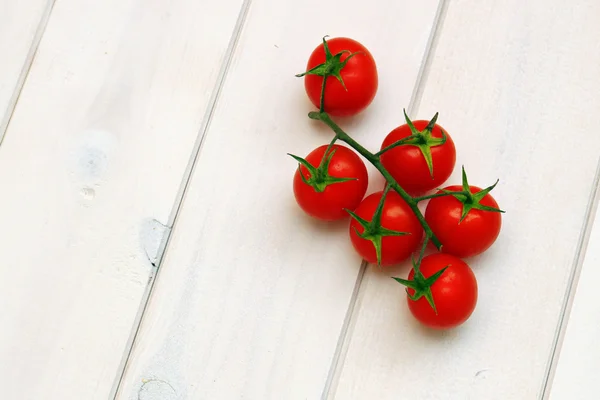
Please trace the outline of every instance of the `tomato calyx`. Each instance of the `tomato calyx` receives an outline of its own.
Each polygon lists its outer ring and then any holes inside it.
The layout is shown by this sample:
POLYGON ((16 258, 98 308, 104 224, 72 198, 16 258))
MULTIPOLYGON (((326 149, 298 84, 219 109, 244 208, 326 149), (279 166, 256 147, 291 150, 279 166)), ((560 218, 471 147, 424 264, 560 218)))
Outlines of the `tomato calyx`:
POLYGON ((381 266, 381 260, 382 238, 388 236, 399 236, 410 235, 409 232, 396 231, 385 228, 381 225, 382 214, 386 196, 390 189, 391 186, 387 185, 380 200, 377 208, 374 213, 371 222, 359 216, 351 210, 345 209, 350 215, 354 219, 365 229, 361 234, 356 227, 354 229, 356 234, 363 239, 371 241, 375 247, 378 266, 381 266))
POLYGON ((295 155, 287 153, 299 163, 298 167, 300 176, 303 182, 313 188, 317 192, 322 194, 329 185, 355 180, 357 178, 346 177, 333 177, 328 173, 328 169, 336 150, 335 149, 331 150, 332 142, 325 152, 318 167, 315 167, 304 159, 295 155), (301 166, 304 166, 308 171, 310 175, 307 179, 301 170, 301 166))
POLYGON ((463 192, 454 192, 443 189, 439 189, 443 192, 453 196, 463 204, 463 208, 459 224, 460 224, 472 209, 476 209, 484 211, 493 212, 506 213, 503 210, 483 205, 479 203, 485 196, 495 188, 499 181, 498 180, 492 185, 476 193, 472 194, 470 188, 465 170, 463 165, 462 170, 462 184, 463 192))
POLYGON ((412 135, 402 139, 386 147, 377 153, 378 156, 395 147, 406 145, 410 145, 418 147, 422 154, 427 164, 430 175, 433 179, 433 164, 431 148, 445 144, 447 140, 447 136, 444 130, 440 127, 442 134, 442 138, 433 137, 432 132, 436 124, 439 113, 436 113, 425 128, 421 131, 418 130, 408 116, 405 110, 403 110, 406 123, 411 131, 412 135))
POLYGON ((391 278, 406 287, 406 293, 410 300, 415 301, 419 300, 421 297, 425 297, 427 301, 437 315, 437 310, 431 289, 431 287, 442 275, 449 266, 449 264, 426 279, 420 270, 420 264, 423 258, 425 249, 430 238, 426 237, 421 250, 418 261, 415 262, 414 257, 411 259, 414 272, 413 280, 408 280, 396 277, 391 278), (413 294, 409 293, 409 288, 414 290, 413 294))
POLYGON ((294 75, 297 77, 302 77, 306 75, 315 75, 322 76, 325 78, 329 76, 334 76, 340 83, 347 92, 347 89, 341 75, 341 71, 346 65, 351 58, 363 52, 358 52, 352 53, 348 50, 343 50, 333 56, 325 39, 329 36, 324 36, 322 40, 326 58, 325 62, 316 66, 305 72, 294 75), (347 53, 351 53, 343 61, 341 61, 341 56, 347 53))
MULTIPOLYGON (((437 309, 432 295, 431 287, 441 276, 449 266, 449 264, 428 278, 425 278, 423 274, 415 268, 414 280, 406 280, 401 278, 393 277, 393 279, 407 287, 406 291, 408 296, 412 301, 416 301, 423 297, 425 297, 427 301, 437 315, 437 309), (408 289, 409 288, 414 290, 414 294, 411 295, 408 289)), ((417 267, 413 258, 413 268, 417 267)))

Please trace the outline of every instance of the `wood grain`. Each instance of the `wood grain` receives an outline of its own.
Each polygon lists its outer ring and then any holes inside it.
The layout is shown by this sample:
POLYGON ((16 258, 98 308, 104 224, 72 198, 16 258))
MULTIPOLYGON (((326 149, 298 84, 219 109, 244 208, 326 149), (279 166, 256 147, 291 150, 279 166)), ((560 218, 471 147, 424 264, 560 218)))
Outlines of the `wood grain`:
MULTIPOLYGON (((510 0, 506 2, 463 0, 450 3, 416 118, 430 118, 436 110, 440 112, 439 123, 452 134, 458 150, 458 166, 465 165, 472 184, 487 185, 501 178, 494 195, 506 212, 500 238, 487 254, 468 260, 478 277, 480 295, 477 309, 467 324, 458 329, 444 333, 431 332, 419 326, 409 314, 404 289, 385 274, 369 269, 362 285, 344 364, 332 399, 372 399, 473 400, 536 399, 540 394, 580 236, 586 217, 586 208, 593 186, 600 145, 594 116, 600 106, 600 45, 596 39, 600 34, 597 18, 600 12, 600 3, 592 0, 579 0, 568 4, 558 1, 536 0, 525 2, 510 0)), ((459 167, 450 182, 459 182, 459 167)), ((409 269, 406 264, 399 275, 405 277, 409 269)))
POLYGON ((596 197, 591 205, 594 215, 590 225, 591 231, 589 236, 582 239, 589 240, 579 275, 576 280, 570 312, 564 322, 566 328, 556 356, 554 373, 546 391, 547 398, 551 400, 588 399, 596 398, 597 392, 597 372, 600 368, 600 326, 599 322, 600 308, 597 285, 600 279, 600 271, 597 267, 600 263, 600 214, 597 209, 600 192, 597 187, 596 197))
POLYGON ((0 306, 0 360, 1 397, 8 399, 106 399, 114 382, 152 268, 151 263, 167 222, 222 64, 242 0, 209 1, 63 0, 57 1, 0 151, 0 220, 4 226, 0 234, 0 306))
MULTIPOLYGON (((118 399, 134 399, 141 393, 149 398, 174 399, 318 399, 322 394, 361 262, 350 247, 346 223, 324 224, 313 221, 299 211, 292 196, 292 178, 297 165, 286 153, 304 156, 317 146, 331 141, 331 132, 306 117, 312 108, 305 96, 303 82, 293 75, 304 70, 308 57, 323 35, 355 37, 371 50, 379 65, 381 87, 371 108, 357 119, 344 121, 344 125, 368 146, 377 149, 383 135, 400 119, 402 108, 408 105, 437 7, 437 1, 416 2, 384 0, 375 7, 360 1, 345 2, 344 18, 339 17, 340 2, 302 1, 254 0, 197 164, 137 340, 118 399)), ((373 179, 370 187, 379 189, 384 181, 373 179)))
POLYGON ((0 53, 2 57, 0 64, 0 143, 1 143, 11 114, 26 76, 38 43, 45 26, 46 21, 52 5, 52 1, 44 0, 32 0, 22 1, 0 0, 0 53))

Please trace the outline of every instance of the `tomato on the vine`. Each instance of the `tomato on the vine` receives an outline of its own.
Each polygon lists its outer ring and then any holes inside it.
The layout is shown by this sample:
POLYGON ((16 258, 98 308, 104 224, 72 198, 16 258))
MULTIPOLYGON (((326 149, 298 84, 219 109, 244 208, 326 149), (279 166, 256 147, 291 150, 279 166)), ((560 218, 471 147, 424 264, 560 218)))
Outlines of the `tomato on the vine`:
MULTIPOLYGON (((501 215, 496 201, 489 192, 484 193, 481 188, 474 186, 469 186, 469 191, 473 196, 450 195, 441 197, 432 198, 427 206, 425 213, 425 219, 434 233, 443 244, 441 251, 463 258, 474 256, 482 253, 492 246, 498 237, 501 229, 501 215)), ((451 185, 442 190, 455 192, 463 191, 464 187, 457 185, 451 185)))
MULTIPOLYGON (((424 278, 428 278, 444 268, 448 267, 429 288, 436 309, 430 305, 425 295, 414 301, 409 297, 415 295, 415 289, 407 287, 407 299, 409 310, 419 322, 432 328, 441 329, 453 328, 465 322, 472 314, 475 309, 478 297, 478 287, 476 278, 469 265, 462 260, 452 255, 441 253, 435 253, 423 258, 419 268, 424 278)), ((416 272, 412 268, 407 280, 413 281, 416 272)))
POLYGON ((333 116, 352 116, 362 111, 374 100, 378 87, 378 73, 373 56, 365 46, 355 40, 343 37, 324 40, 312 53, 309 58, 306 72, 296 76, 304 76, 306 93, 315 107, 320 108, 323 79, 327 76, 325 91, 324 111, 333 116))
POLYGON ((337 220, 348 217, 347 209, 353 210, 358 206, 365 195, 368 184, 368 172, 362 159, 351 148, 334 144, 329 151, 324 160, 324 155, 329 145, 323 145, 315 149, 304 159, 293 156, 300 164, 294 176, 293 189, 296 201, 303 211, 309 215, 318 219, 329 221, 337 220))
POLYGON ((349 232, 353 246, 360 256, 370 263, 378 263, 376 246, 380 246, 380 266, 387 266, 399 263, 407 259, 417 248, 423 236, 423 229, 414 213, 406 202, 394 191, 387 192, 379 217, 375 214, 385 191, 380 191, 367 196, 359 205, 354 212, 359 218, 363 219, 363 224, 354 217, 350 223, 349 232), (364 222, 372 222, 376 218, 380 218, 378 226, 374 227, 372 232, 368 232, 368 238, 361 237, 365 231, 364 222))
POLYGON ((381 150, 403 139, 404 144, 386 150, 381 156, 381 161, 383 165, 396 181, 411 195, 419 195, 438 187, 449 178, 455 166, 456 158, 456 151, 454 143, 450 135, 440 125, 436 124, 437 113, 431 121, 422 120, 412 121, 405 115, 406 123, 394 129, 385 138, 381 146, 381 150))

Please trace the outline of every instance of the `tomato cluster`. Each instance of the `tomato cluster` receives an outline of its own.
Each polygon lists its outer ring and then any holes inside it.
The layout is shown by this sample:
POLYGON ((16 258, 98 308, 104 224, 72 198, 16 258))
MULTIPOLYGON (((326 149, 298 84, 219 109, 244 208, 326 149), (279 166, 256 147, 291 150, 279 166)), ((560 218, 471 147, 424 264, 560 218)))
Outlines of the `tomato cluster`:
POLYGON ((477 303, 478 287, 474 272, 463 259, 483 253, 493 245, 500 233, 502 212, 490 193, 496 184, 483 189, 469 184, 463 167, 461 184, 441 187, 449 179, 456 165, 456 149, 452 137, 437 121, 438 113, 430 120, 412 120, 404 112, 404 122, 384 136, 379 151, 371 153, 356 142, 331 120, 330 116, 353 116, 365 110, 374 99, 378 86, 377 68, 373 57, 366 47, 353 39, 339 38, 328 40, 324 39, 310 55, 305 73, 296 75, 304 78, 307 96, 319 111, 310 113, 310 118, 323 121, 334 131, 335 136, 330 144, 318 147, 304 158, 290 155, 299 163, 293 181, 294 196, 301 209, 310 216, 325 221, 336 221, 350 218, 348 234, 353 247, 364 260, 382 267, 399 264, 412 258, 412 267, 406 279, 392 278, 406 287, 408 308, 418 321, 431 328, 451 328, 462 324, 471 316, 477 303), (369 178, 363 158, 372 163, 386 180, 385 189, 366 195, 369 178), (438 252, 425 256, 425 250, 430 240, 437 248, 438 252), (420 201, 428 201, 424 215, 417 206, 420 201), (335 142, 344 142, 347 146, 335 142))

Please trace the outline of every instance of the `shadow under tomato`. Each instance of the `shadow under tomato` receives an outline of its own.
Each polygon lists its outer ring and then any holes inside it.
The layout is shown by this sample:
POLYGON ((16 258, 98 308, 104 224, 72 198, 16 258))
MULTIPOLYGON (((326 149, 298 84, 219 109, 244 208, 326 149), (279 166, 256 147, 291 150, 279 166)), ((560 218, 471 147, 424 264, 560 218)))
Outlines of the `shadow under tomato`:
MULTIPOLYGON (((411 334, 412 335, 426 341, 432 341, 438 343, 441 341, 448 341, 455 340, 461 334, 462 326, 463 325, 447 329, 437 329, 426 326, 421 323, 408 311, 407 311, 406 315, 402 315, 401 318, 398 318, 398 323, 403 324, 404 328, 408 328, 411 334)), ((406 303, 405 292, 403 291, 403 296, 401 301, 404 302, 403 306, 409 308, 406 303)))
POLYGON ((412 318, 415 326, 414 328, 418 335, 421 337, 427 338, 438 341, 441 339, 450 339, 458 336, 460 330, 460 326, 454 328, 446 329, 436 329, 428 327, 418 322, 416 319, 412 318))

